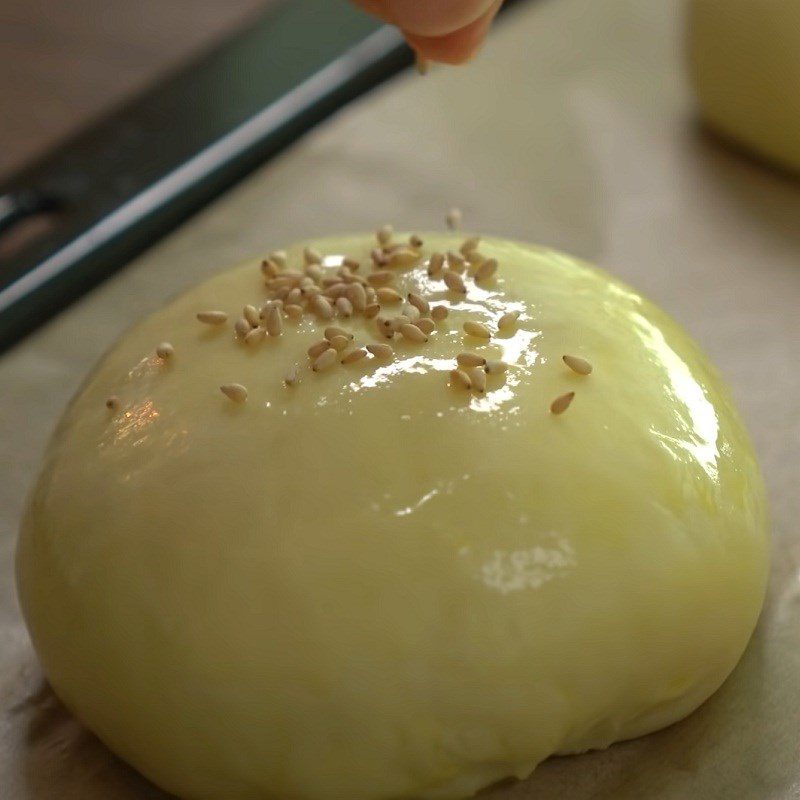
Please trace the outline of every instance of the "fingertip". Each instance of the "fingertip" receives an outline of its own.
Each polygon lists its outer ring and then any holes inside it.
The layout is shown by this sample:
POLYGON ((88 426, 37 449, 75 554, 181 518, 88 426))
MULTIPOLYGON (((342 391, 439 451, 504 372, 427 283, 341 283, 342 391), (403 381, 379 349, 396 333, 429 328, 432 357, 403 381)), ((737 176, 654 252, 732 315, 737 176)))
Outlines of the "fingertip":
POLYGON ((407 39, 419 58, 428 61, 457 66, 468 62, 478 49, 479 44, 473 47, 465 47, 458 43, 451 42, 449 37, 429 38, 407 35, 407 39))
POLYGON ((493 19, 500 7, 502 0, 496 0, 484 15, 470 24, 448 35, 431 37, 417 35, 406 31, 404 34, 411 47, 424 59, 452 65, 462 64, 470 60, 480 48, 491 25, 493 19))
POLYGON ((496 0, 434 0, 434 2, 420 2, 420 0, 383 0, 388 15, 398 26, 412 35, 430 38, 444 37, 470 25, 488 13, 496 0))

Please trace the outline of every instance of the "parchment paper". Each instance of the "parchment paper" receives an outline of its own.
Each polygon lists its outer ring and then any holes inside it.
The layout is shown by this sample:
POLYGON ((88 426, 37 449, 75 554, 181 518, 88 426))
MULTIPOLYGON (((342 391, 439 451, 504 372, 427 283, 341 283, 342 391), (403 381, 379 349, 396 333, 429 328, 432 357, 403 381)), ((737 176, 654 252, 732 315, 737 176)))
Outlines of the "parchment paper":
POLYGON ((800 425, 800 184, 726 151, 698 132, 689 91, 682 80, 681 5, 660 0, 543 0, 512 13, 474 64, 459 70, 439 69, 425 79, 407 76, 352 107, 143 256, 127 269, 0 360, 0 796, 5 800, 135 800, 166 797, 123 765, 66 714, 43 683, 13 599, 12 552, 23 495, 34 476, 42 449, 62 407, 97 357, 123 329, 171 295, 232 261, 311 234, 373 228, 386 219, 407 228, 439 226, 449 205, 462 206, 467 223, 478 230, 545 243, 597 262, 628 280, 671 312, 696 336, 729 380, 756 443, 768 484, 774 521, 774 561, 768 600, 755 637, 739 667, 718 694, 690 718, 665 731, 596 754, 549 760, 526 782, 489 791, 490 800, 736 798, 740 800, 800 798, 800 543, 797 535, 800 425))

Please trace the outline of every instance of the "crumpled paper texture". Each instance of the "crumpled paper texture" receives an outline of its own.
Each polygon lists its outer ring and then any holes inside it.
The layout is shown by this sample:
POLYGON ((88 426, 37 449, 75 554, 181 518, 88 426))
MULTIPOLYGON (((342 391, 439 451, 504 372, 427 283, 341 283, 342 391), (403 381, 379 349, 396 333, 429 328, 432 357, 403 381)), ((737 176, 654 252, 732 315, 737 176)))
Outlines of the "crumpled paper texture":
POLYGON ((166 796, 119 761, 68 715, 44 683, 19 615, 13 588, 12 554, 23 497, 60 411, 94 361, 126 327, 173 294, 232 262, 311 234, 370 229, 389 219, 404 229, 441 228, 447 207, 459 205, 470 228, 558 247, 600 264, 635 285, 682 321, 725 374, 754 439, 768 483, 774 526, 774 557, 769 594, 757 632, 739 666, 721 690, 690 718, 664 731, 588 755, 549 760, 528 781, 487 791, 490 800, 676 800, 716 798, 783 800, 800 797, 800 541, 798 534, 800 467, 800 183, 733 154, 700 132, 682 67, 682 4, 660 0, 543 0, 509 13, 475 63, 460 69, 438 69, 426 78, 406 75, 348 109, 221 199, 0 360, 0 667, 0 795, 6 800, 163 800, 166 796))

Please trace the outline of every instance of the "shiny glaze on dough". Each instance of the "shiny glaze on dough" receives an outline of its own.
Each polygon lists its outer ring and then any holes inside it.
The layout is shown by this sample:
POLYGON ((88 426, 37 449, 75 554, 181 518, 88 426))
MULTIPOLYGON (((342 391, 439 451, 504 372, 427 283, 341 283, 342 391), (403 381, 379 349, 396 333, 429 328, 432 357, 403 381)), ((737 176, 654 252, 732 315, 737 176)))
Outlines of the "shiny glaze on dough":
MULTIPOLYGON (((523 776, 548 755, 599 747, 667 725, 690 712, 715 690, 735 665, 755 624, 764 592, 767 549, 761 479, 744 430, 719 379, 692 342, 663 313, 608 276, 557 252, 491 239, 479 249, 501 263, 496 279, 460 300, 418 270, 399 284, 452 308, 427 344, 398 343, 392 363, 361 362, 313 375, 305 351, 325 327, 311 320, 285 321, 283 337, 249 348, 234 341, 232 323, 244 303, 266 299, 257 260, 230 270, 183 295, 133 329, 105 357, 64 415, 50 447, 24 523, 17 557, 21 603, 44 668, 60 696, 109 746, 160 785, 186 798, 348 800, 462 797, 509 774, 523 776), (446 376, 463 349, 506 360, 510 368, 481 396, 449 388, 446 376), (466 339, 460 327, 467 317, 493 325, 509 309, 522 312, 517 327, 486 344, 466 339), (197 323, 196 311, 221 308, 232 316, 220 330, 197 323), (574 375, 560 360, 568 352, 594 364, 591 376, 574 375), (248 402, 234 405, 218 391, 223 383, 243 383, 248 402), (574 389, 573 406, 556 418, 547 409, 555 396, 574 389), (295 362, 301 365, 301 384, 287 389, 281 380, 295 362), (153 352, 160 341, 172 342, 176 355, 164 364, 153 352), (112 393, 122 400, 116 414, 103 405, 112 393)), ((315 241, 332 264, 344 252, 365 258, 373 243, 368 236, 315 241)), ((343 323, 361 343, 380 340, 362 320, 343 323)), ((429 235, 424 250, 457 248, 459 238, 429 235)))

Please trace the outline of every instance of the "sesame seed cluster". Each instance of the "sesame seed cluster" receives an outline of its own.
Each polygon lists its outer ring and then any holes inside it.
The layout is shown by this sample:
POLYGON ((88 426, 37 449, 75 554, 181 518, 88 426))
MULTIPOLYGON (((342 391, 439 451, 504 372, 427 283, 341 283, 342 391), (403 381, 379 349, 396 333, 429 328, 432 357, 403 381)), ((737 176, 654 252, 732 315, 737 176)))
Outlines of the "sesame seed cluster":
MULTIPOLYGON (((291 266, 286 251, 273 251, 261 263, 260 268, 268 297, 260 306, 245 304, 240 315, 232 322, 236 340, 244 347, 256 347, 266 339, 282 337, 285 326, 309 318, 322 328, 322 337, 311 342, 305 352, 306 370, 299 362, 290 367, 282 381, 290 389, 300 383, 305 372, 319 373, 368 359, 378 364, 391 362, 396 354, 393 345, 398 340, 423 347, 446 321, 450 312, 445 304, 434 304, 417 292, 400 293, 396 278, 423 269, 431 281, 441 281, 446 291, 458 297, 466 296, 470 279, 477 285, 488 285, 498 276, 499 262, 480 253, 480 236, 467 236, 457 251, 423 253, 424 241, 415 233, 402 242, 397 240, 392 226, 386 223, 375 232, 376 243, 365 263, 347 255, 334 267, 326 267, 324 255, 308 245, 303 250, 301 265, 291 266), (354 333, 343 326, 358 316, 373 327, 379 342, 358 342, 354 333)), ((509 366, 501 360, 490 360, 467 350, 456 355, 447 381, 453 390, 486 394, 488 376, 502 376, 509 366)), ((497 332, 482 322, 468 319, 461 325, 465 339, 487 342, 498 332, 512 332, 518 323, 519 311, 509 311, 497 319, 497 332)), ((196 312, 197 322, 210 326, 225 326, 230 316, 223 310, 203 309, 196 312)), ((234 403, 246 403, 249 391, 241 382, 221 385, 218 389, 234 403)), ((563 363, 577 375, 589 376, 593 366, 582 357, 563 355, 563 363)), ((574 390, 556 397, 548 408, 556 416, 567 410, 575 397, 574 390)), ((165 361, 175 358, 175 347, 165 340, 154 349, 158 358, 165 361)), ((458 209, 451 209, 445 217, 451 231, 459 227, 462 216, 458 209)), ((120 398, 111 395, 105 403, 110 410, 120 409, 120 398)))

